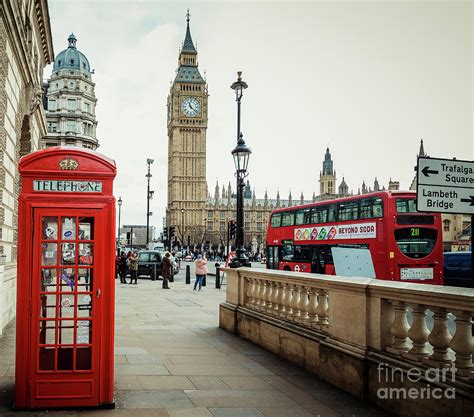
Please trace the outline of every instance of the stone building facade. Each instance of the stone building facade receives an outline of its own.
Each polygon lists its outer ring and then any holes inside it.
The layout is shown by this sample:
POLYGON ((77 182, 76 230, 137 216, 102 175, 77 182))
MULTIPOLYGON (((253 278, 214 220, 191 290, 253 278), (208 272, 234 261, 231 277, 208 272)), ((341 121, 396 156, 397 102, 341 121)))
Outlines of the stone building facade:
POLYGON ((44 67, 53 61, 53 49, 48 7, 46 0, 19 0, 15 1, 1 1, 0 6, 0 185, 0 333, 15 315, 18 223, 18 199, 20 184, 18 165, 20 157, 38 149, 42 138, 46 132, 46 122, 42 104, 42 81, 44 67))
POLYGON ((51 76, 44 85, 44 103, 47 121, 47 134, 43 140, 42 147, 61 146, 77 146, 95 150, 100 145, 96 136, 97 122, 95 112, 97 100, 95 94, 95 84, 92 80, 92 73, 89 62, 85 55, 76 48, 77 39, 73 33, 68 37, 68 47, 56 56, 51 76))

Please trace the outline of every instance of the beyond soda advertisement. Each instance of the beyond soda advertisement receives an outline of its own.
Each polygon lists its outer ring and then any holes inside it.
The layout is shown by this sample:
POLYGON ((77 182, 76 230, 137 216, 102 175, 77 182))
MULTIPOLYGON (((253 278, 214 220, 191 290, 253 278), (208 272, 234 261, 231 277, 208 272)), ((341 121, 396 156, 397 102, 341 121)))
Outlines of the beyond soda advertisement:
POLYGON ((358 224, 329 225, 305 228, 296 228, 295 230, 294 241, 332 240, 343 239, 376 238, 376 223, 360 223, 358 224))

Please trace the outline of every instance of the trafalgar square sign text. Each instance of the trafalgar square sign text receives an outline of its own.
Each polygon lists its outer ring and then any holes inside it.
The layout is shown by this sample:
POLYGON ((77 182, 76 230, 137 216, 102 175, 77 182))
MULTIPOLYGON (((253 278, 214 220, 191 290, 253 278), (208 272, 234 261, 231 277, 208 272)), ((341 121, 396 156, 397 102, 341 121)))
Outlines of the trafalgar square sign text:
POLYGON ((418 157, 417 176, 417 211, 449 213, 470 214, 474 215, 474 162, 451 159, 428 158, 418 157))

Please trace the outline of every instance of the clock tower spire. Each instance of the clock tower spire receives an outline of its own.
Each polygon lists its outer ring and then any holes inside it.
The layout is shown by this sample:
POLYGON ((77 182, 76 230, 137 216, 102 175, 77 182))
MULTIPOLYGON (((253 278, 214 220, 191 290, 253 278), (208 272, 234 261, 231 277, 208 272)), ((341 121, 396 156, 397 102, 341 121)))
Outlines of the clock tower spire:
POLYGON ((198 68, 198 54, 192 39, 190 27, 190 15, 188 10, 186 17, 186 35, 179 56, 178 68, 168 96, 168 201, 166 213, 166 220, 167 226, 173 225, 178 226, 184 231, 182 238, 186 243, 188 237, 191 242, 197 242, 202 237, 204 221, 204 207, 207 199, 206 188, 206 151, 207 111, 208 93, 206 81, 202 77, 198 68))

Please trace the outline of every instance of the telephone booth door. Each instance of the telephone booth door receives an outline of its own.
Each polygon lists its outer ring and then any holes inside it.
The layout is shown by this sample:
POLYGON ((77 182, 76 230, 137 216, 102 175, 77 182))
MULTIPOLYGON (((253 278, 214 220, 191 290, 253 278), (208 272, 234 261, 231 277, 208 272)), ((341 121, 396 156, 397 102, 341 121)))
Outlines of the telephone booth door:
POLYGON ((104 230, 103 209, 64 209, 35 208, 33 228, 33 269, 31 311, 31 379, 30 407, 45 407, 53 400, 57 406, 68 406, 68 402, 73 400, 75 406, 91 406, 98 404, 99 392, 100 329, 102 308, 101 291, 104 278, 104 267, 100 259, 104 249, 101 244, 104 230))

